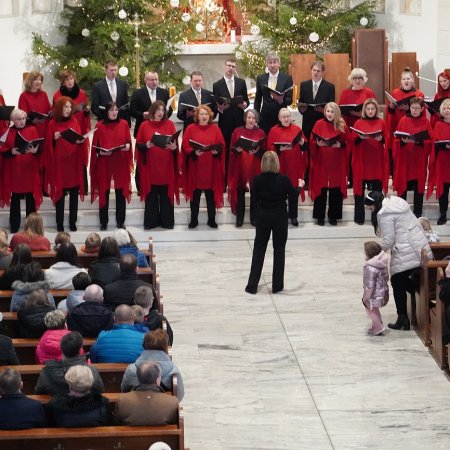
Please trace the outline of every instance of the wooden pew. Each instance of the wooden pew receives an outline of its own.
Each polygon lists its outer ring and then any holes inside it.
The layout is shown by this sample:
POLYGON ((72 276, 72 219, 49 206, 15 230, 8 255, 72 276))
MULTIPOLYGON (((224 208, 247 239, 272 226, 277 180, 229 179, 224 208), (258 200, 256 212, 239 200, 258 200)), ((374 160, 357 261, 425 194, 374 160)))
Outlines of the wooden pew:
POLYGON ((431 242, 430 247, 433 253, 435 261, 436 260, 443 260, 446 256, 450 256, 450 242, 440 242, 438 243, 432 243, 431 242))
POLYGON ((161 441, 167 443, 172 450, 187 450, 184 446, 184 417, 183 408, 179 406, 178 424, 155 427, 112 426, 89 428, 48 428, 6 431, 0 431, 0 447, 10 450, 21 450, 28 448, 35 450, 46 450, 50 449, 71 450, 109 450, 127 448, 135 450, 148 450, 149 446, 156 442, 161 441))
MULTIPOLYGON (((10 310, 11 297, 12 297, 14 290, 0 290, 0 310, 1 312, 10 310)), ((52 290, 48 291, 53 295, 56 305, 60 301, 66 298, 70 290, 52 290)))

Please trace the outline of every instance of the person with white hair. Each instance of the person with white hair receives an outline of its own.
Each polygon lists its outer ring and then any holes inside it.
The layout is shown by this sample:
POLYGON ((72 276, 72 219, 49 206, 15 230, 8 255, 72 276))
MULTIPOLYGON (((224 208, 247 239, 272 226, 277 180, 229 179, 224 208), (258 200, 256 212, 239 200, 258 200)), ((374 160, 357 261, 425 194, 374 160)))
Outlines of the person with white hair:
POLYGON ((114 232, 113 236, 117 243, 119 247, 120 255, 132 254, 136 257, 137 261, 138 267, 148 268, 149 266, 148 262, 145 256, 139 249, 136 241, 130 232, 124 229, 118 229, 114 232))
POLYGON ((171 447, 167 444, 161 441, 157 442, 156 442, 150 446, 148 450, 171 450, 171 447))

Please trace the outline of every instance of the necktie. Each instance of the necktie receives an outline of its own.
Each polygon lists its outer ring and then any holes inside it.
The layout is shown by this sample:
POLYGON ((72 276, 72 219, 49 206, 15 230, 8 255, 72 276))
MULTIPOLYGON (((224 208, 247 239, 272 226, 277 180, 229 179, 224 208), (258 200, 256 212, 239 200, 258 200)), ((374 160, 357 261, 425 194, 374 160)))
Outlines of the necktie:
POLYGON ((276 87, 276 77, 274 77, 272 76, 270 80, 270 87, 271 89, 275 89, 276 87))
POLYGON ((201 91, 197 91, 197 94, 196 94, 198 105, 201 105, 201 91))
POLYGON ((156 100, 156 91, 153 89, 151 89, 151 93, 150 95, 151 101, 153 104, 156 100))
POLYGON ((109 86, 110 86, 110 90, 111 98, 115 103, 117 98, 116 85, 114 81, 110 81, 109 86))
POLYGON ((233 79, 229 79, 227 82, 228 86, 229 94, 230 92, 230 97, 233 98, 234 96, 234 92, 233 79))
POLYGON ((313 85, 313 98, 314 100, 317 94, 318 88, 318 86, 315 82, 313 85))

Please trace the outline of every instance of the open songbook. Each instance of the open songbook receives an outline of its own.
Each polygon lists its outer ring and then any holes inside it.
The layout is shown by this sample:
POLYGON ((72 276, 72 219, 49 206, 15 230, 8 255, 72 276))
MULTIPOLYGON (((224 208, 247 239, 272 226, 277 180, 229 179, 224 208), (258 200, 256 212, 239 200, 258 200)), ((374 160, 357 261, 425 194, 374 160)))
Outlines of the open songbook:
POLYGON ((166 148, 166 147, 169 143, 174 141, 177 142, 179 136, 182 130, 180 129, 173 134, 171 135, 166 135, 155 132, 152 137, 151 141, 154 145, 162 148, 166 148))
POLYGON ((325 142, 326 146, 330 147, 334 145, 336 143, 340 141, 341 136, 340 134, 330 138, 325 138, 321 136, 314 132, 313 131, 314 138, 315 136, 316 141, 321 141, 325 142))
POLYGON ((218 152, 222 151, 222 144, 215 144, 205 145, 198 142, 190 139, 189 143, 193 149, 194 150, 200 150, 201 152, 218 151, 218 152))
POLYGON ((416 96, 414 94, 410 96, 404 98, 400 100, 395 99, 393 96, 386 91, 385 90, 385 95, 388 100, 396 106, 407 105, 409 105, 410 100, 416 96))
POLYGON ((447 146, 450 146, 450 140, 437 140, 439 141, 435 141, 435 145, 436 149, 443 150, 450 150, 447 146))
POLYGON ((423 130, 423 131, 416 133, 411 133, 399 131, 394 131, 394 133, 393 133, 395 137, 400 139, 402 138, 406 138, 414 140, 416 142, 422 142, 431 138, 427 130, 423 130))
MULTIPOLYGON (((184 109, 190 111, 195 110, 200 105, 194 105, 188 104, 181 102, 180 101, 179 105, 185 107, 181 109, 184 109)), ((206 103, 201 105, 209 105, 212 103, 210 102, 206 103)))
POLYGON ((174 95, 168 99, 166 106, 166 110, 169 110, 173 105, 176 98, 176 95, 174 95))
POLYGON ((95 128, 87 133, 83 135, 82 135, 71 128, 69 128, 61 132, 61 137, 67 141, 73 144, 77 144, 77 141, 82 141, 87 138, 94 134, 94 133, 97 129, 95 128))
POLYGON ((111 148, 108 149, 100 147, 101 146, 93 146, 93 148, 95 148, 97 152, 103 152, 112 154, 114 152, 123 150, 126 148, 126 144, 121 144, 121 145, 111 148))
POLYGON ((0 120, 5 120, 9 121, 10 119, 11 112, 14 110, 15 106, 0 106, 0 120))
POLYGON ((30 141, 22 136, 22 135, 19 130, 16 135, 15 140, 14 147, 16 147, 20 153, 24 154, 28 148, 43 145, 44 141, 44 138, 37 138, 33 140, 30 141))
POLYGON ((85 111, 88 105, 84 103, 80 103, 76 105, 75 104, 74 110, 73 112, 75 113, 83 111, 85 111))
POLYGON ((230 98, 225 97, 216 95, 212 94, 214 95, 212 95, 215 101, 218 105, 225 105, 229 104, 232 106, 236 106, 243 102, 245 98, 241 95, 230 98))
POLYGON ((261 144, 264 140, 264 138, 262 138, 258 140, 254 140, 247 138, 241 135, 235 145, 236 149, 238 147, 244 148, 243 149, 248 152, 256 150, 261 144))
POLYGON ((40 120, 45 119, 49 119, 52 115, 52 111, 46 114, 35 111, 30 111, 27 115, 27 117, 29 121, 33 121, 34 119, 38 119, 40 120))
POLYGON ((349 127, 350 129, 354 131, 359 135, 363 137, 375 138, 379 136, 382 136, 383 133, 382 130, 378 130, 371 132, 365 132, 356 128, 352 127, 349 127))
MULTIPOLYGON (((128 103, 125 103, 125 104, 119 107, 118 108, 119 111, 122 110, 128 109, 129 107, 128 103)), ((99 105, 99 109, 102 110, 106 110, 107 108, 107 106, 103 105, 99 105)))
POLYGON ((264 87, 268 89, 270 93, 277 94, 275 95, 283 96, 288 92, 292 90, 293 90, 293 86, 290 87, 281 92, 268 86, 269 85, 264 85, 264 87))
POLYGON ((445 98, 437 99, 439 100, 434 100, 434 98, 425 98, 425 104, 430 113, 439 113, 440 107, 445 98))
POLYGON ((341 104, 343 105, 339 105, 340 110, 343 115, 350 115, 352 111, 357 112, 363 111, 362 110, 362 108, 363 104, 341 104))
POLYGON ((303 134, 301 130, 298 133, 291 142, 274 142, 274 146, 275 146, 279 152, 282 146, 289 146, 292 148, 300 142, 302 138, 303 134))
POLYGON ((308 110, 313 111, 317 111, 317 108, 324 108, 326 104, 327 103, 310 103, 298 102, 298 108, 301 113, 303 113, 308 110))

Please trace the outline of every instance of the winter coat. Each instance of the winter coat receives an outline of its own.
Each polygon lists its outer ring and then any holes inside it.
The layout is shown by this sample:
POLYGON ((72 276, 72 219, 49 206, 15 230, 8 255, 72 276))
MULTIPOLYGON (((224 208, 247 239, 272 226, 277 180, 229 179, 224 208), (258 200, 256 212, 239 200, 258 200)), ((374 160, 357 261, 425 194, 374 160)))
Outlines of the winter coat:
POLYGON ((116 257, 103 257, 105 258, 98 259, 92 262, 89 269, 89 274, 91 277, 93 283, 98 285, 104 289, 106 285, 115 281, 119 278, 120 274, 120 270, 119 266, 120 262, 120 258, 116 257))
POLYGON ((73 289, 72 278, 76 275, 81 272, 87 272, 85 268, 80 268, 67 262, 61 261, 52 265, 50 268, 45 271, 45 278, 49 283, 51 289, 73 289))
POLYGON ((10 337, 6 336, 0 334, 0 366, 5 365, 18 365, 19 361, 10 337))
POLYGON ((450 343, 450 278, 445 277, 439 281, 440 288, 439 299, 443 302, 445 310, 445 314, 442 327, 442 344, 446 345, 450 343))
POLYGON ((54 307, 50 305, 42 305, 38 306, 34 306, 30 308, 23 308, 18 311, 17 315, 19 330, 19 335, 21 338, 38 339, 44 334, 47 328, 44 322, 44 318, 47 313, 54 310, 54 307))
POLYGON ((69 314, 67 320, 68 326, 71 331, 77 331, 84 337, 89 337, 96 338, 101 331, 111 329, 113 324, 113 314, 111 309, 104 304, 92 301, 84 302, 76 306, 69 314))
POLYGON ((420 267, 421 263, 421 249, 426 248, 429 260, 433 258, 432 253, 423 229, 420 225, 416 217, 412 212, 408 203, 400 197, 392 195, 383 200, 382 207, 377 215, 378 226, 382 239, 381 247, 384 251, 391 250, 390 271, 391 276, 408 270, 420 267))
POLYGON ((45 280, 33 282, 25 282, 17 280, 12 283, 12 288, 15 290, 11 299, 10 310, 12 312, 16 312, 20 310, 25 304, 29 294, 34 291, 38 289, 44 289, 47 293, 47 297, 51 305, 55 308, 55 302, 52 294, 48 292, 50 288, 49 283, 45 280))
POLYGON ((83 302, 84 302, 84 295, 85 291, 83 290, 73 290, 69 292, 69 293, 66 300, 66 306, 67 310, 69 313, 78 305, 83 302))
POLYGON ((149 265, 145 255, 139 249, 128 244, 129 245, 124 245, 119 247, 120 254, 121 256, 127 254, 133 254, 136 258, 138 267, 147 268, 149 267, 149 265))
POLYGON ((389 278, 388 267, 389 257, 383 250, 379 254, 367 261, 364 267, 363 278, 363 287, 364 291, 363 298, 363 302, 367 309, 371 309, 371 307, 375 307, 379 308, 384 306, 387 304, 389 297, 389 291, 388 282, 389 278))
POLYGON ((155 361, 161 366, 161 388, 170 391, 172 388, 172 375, 176 373, 178 384, 178 399, 181 401, 184 395, 184 385, 182 376, 179 370, 172 361, 166 352, 159 350, 144 350, 135 363, 129 364, 122 379, 121 388, 121 392, 128 392, 138 387, 139 383, 136 372, 138 365, 145 361, 155 361))
POLYGON ((62 356, 61 346, 60 348, 61 339, 67 334, 71 332, 66 329, 52 329, 46 331, 42 336, 36 348, 36 364, 43 364, 49 360, 61 360, 62 356))
MULTIPOLYGON (((0 399, 0 430, 7 430, 30 429, 32 428, 43 427, 46 425, 46 419, 43 405, 38 401, 27 397, 21 392, 17 392, 19 393, 2 395, 0 399)), ((8 448, 8 444, 2 444, 2 448, 8 448)))

